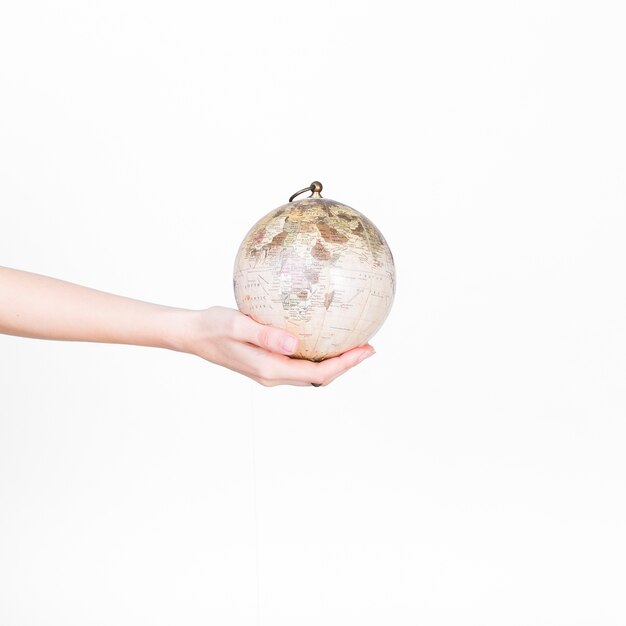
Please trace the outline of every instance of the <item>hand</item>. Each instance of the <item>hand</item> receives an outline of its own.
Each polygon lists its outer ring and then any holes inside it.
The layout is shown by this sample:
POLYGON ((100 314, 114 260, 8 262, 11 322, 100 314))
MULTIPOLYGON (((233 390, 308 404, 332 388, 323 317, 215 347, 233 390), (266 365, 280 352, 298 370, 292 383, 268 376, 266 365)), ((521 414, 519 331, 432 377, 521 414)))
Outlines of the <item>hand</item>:
POLYGON ((206 310, 193 312, 196 316, 189 329, 183 350, 247 376, 264 386, 290 385, 305 386, 325 386, 375 352, 372 346, 368 344, 347 351, 341 355, 319 362, 313 362, 301 359, 293 359, 286 355, 296 352, 297 338, 287 331, 258 323, 237 310, 214 305, 206 310), (291 347, 283 342, 293 341, 291 347))

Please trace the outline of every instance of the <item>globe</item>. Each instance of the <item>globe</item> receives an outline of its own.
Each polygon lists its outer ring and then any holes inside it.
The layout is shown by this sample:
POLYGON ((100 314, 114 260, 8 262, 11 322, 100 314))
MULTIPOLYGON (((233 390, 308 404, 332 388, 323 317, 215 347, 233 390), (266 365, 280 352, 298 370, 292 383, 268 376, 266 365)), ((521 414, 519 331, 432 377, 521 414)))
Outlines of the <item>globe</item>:
POLYGON ((245 235, 235 259, 233 282, 236 302, 240 311, 260 323, 285 329, 298 337, 299 345, 292 357, 314 361, 321 361, 367 343, 381 327, 389 313, 395 296, 396 282, 394 260, 388 244, 376 226, 360 212, 344 204, 321 196, 322 185, 317 181, 293 195, 290 201, 262 217, 245 235), (313 193, 307 198, 293 201, 294 197, 309 190, 313 193))

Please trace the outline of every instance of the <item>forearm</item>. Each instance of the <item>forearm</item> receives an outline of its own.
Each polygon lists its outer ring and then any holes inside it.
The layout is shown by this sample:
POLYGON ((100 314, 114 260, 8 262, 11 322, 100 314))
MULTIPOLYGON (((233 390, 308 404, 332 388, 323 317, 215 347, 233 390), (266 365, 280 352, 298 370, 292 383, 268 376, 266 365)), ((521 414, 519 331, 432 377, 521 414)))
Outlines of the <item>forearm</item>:
POLYGON ((128 344, 180 349, 185 331, 186 318, 184 310, 145 302, 111 294, 52 278, 18 270, 0 267, 0 333, 36 338, 128 344))

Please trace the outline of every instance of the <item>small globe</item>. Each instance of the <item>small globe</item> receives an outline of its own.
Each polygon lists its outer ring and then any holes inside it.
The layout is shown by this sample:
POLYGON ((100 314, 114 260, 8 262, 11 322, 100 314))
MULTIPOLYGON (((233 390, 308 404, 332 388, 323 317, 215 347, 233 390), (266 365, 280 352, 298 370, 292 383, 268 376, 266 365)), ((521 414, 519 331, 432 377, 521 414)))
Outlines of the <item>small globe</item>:
POLYGON ((355 209, 333 200, 320 197, 321 183, 312 183, 310 197, 285 204, 267 214, 250 229, 240 246, 234 265, 234 288, 237 305, 240 311, 260 323, 285 329, 299 338, 298 350, 291 357, 320 361, 337 355, 368 342, 380 328, 388 315, 394 299, 396 283, 394 260, 389 247, 382 234, 371 221, 355 209))

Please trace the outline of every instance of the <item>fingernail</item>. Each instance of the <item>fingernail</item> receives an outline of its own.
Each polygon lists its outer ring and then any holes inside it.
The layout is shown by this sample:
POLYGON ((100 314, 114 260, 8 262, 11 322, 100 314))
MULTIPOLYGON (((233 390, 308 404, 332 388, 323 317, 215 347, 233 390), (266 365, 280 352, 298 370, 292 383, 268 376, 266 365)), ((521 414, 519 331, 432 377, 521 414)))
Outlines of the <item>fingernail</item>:
POLYGON ((281 342, 281 347, 284 351, 292 353, 295 349, 297 344, 297 340, 293 337, 284 337, 281 342))

